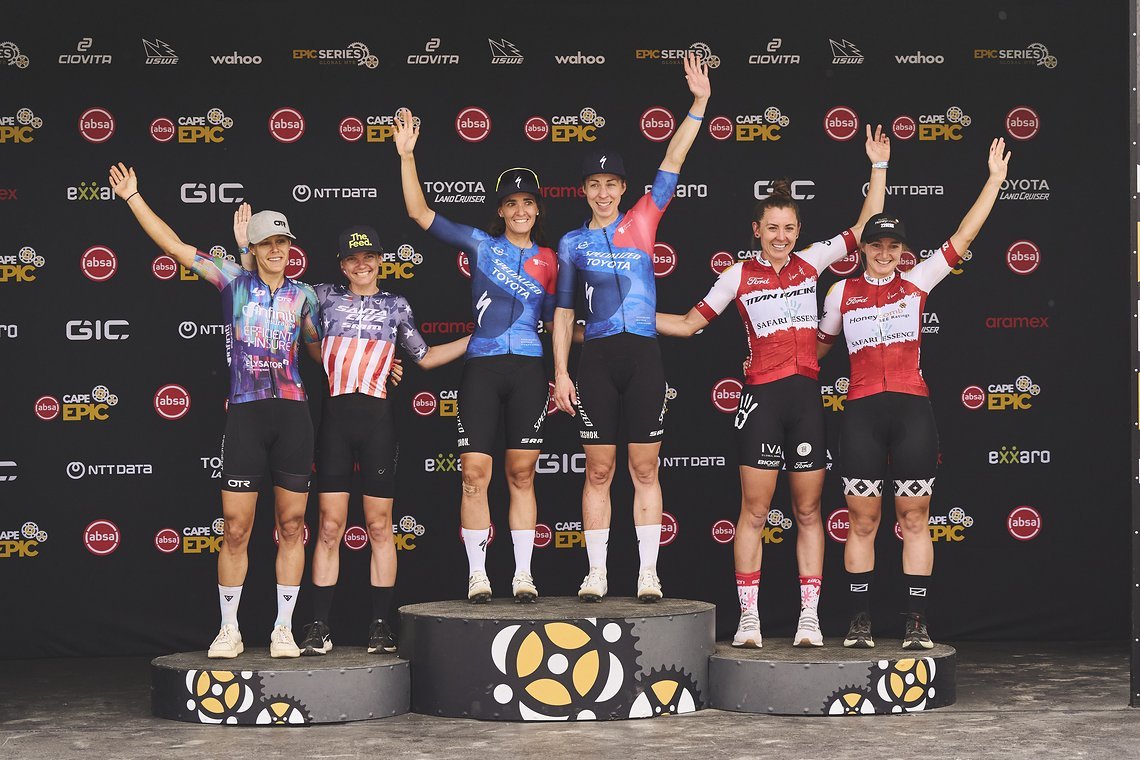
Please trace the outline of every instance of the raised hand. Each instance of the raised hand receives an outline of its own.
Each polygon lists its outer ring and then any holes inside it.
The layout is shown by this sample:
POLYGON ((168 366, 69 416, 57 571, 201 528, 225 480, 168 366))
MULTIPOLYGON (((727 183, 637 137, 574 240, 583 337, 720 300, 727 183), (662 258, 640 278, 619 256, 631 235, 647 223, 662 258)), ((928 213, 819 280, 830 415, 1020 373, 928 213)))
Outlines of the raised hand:
POLYGON ((1008 164, 1013 152, 1005 152, 1005 147, 1004 138, 999 137, 992 141, 989 149, 988 158, 988 167, 991 178, 1005 179, 1007 172, 1008 164))
POLYGON ((877 125, 873 136, 870 124, 866 125, 866 141, 865 145, 867 156, 872 163, 889 161, 890 153, 890 142, 888 136, 884 133, 881 125, 877 125))
POLYGON ((419 128, 420 122, 407 107, 403 107, 397 110, 393 124, 395 129, 394 140, 399 157, 407 156, 412 154, 419 135, 419 128))
POLYGON ((234 235, 236 243, 239 248, 248 248, 249 242, 247 227, 251 216, 251 207, 249 203, 242 202, 234 213, 233 222, 234 235))
POLYGON ((708 66, 697 57, 696 53, 691 52, 686 55, 684 61, 685 77, 690 91, 696 100, 707 100, 711 94, 711 86, 708 75, 708 66))
POLYGON ((135 171, 132 166, 129 169, 121 162, 116 165, 111 166, 109 172, 109 183, 117 196, 125 200, 138 191, 135 171))

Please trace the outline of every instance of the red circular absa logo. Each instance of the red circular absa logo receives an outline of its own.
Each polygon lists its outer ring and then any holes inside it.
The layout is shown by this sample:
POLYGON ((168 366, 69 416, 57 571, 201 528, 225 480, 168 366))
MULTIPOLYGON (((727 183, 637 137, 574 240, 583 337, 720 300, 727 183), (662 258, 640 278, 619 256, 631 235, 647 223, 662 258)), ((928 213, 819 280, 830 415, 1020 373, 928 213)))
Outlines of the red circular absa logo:
POLYGON ((1015 273, 1021 275, 1028 275, 1037 269, 1041 261, 1041 252, 1038 246, 1031 241, 1021 240, 1013 243, 1007 251, 1006 260, 1008 268, 1015 273))
POLYGON ((708 124, 708 131, 711 137, 719 141, 723 141, 731 139, 734 131, 733 122, 727 116, 719 115, 712 118, 708 124))
POLYGON ((160 117, 153 120, 149 127, 150 134, 155 141, 162 142, 169 142, 175 137, 175 127, 174 123, 171 119, 164 117, 160 117))
POLYGON ((856 271, 860 264, 859 252, 855 251, 845 256, 837 261, 829 267, 830 271, 839 276, 846 276, 850 275, 856 271))
POLYGON ((731 267, 735 263, 735 259, 732 254, 724 251, 717 251, 710 258, 710 267, 713 272, 719 275, 731 267))
POLYGON ((739 406, 739 401, 743 385, 740 381, 734 378, 724 378, 716 383, 712 390, 711 397, 714 407, 724 413, 735 413, 739 406))
POLYGON ((647 109, 640 118, 640 131, 649 140, 655 142, 662 142, 667 140, 673 135, 675 128, 675 119, 671 112, 662 107, 656 106, 647 109))
POLYGON ((178 551, 181 544, 181 540, 178 532, 171 528, 163 528, 158 531, 155 536, 154 541, 155 548, 162 553, 170 554, 178 551))
POLYGON ((1013 509, 1007 518, 1007 528, 1010 534, 1017 540, 1026 541, 1033 539, 1039 534, 1042 528, 1042 516, 1034 507, 1023 505, 1013 509))
POLYGON ((467 142, 480 142, 488 137, 491 131, 491 120, 489 114, 481 108, 472 106, 460 111, 456 118, 455 124, 458 135, 467 142))
POLYGON ((721 544, 727 544, 733 542, 735 535, 735 524, 728 520, 722 519, 714 523, 711 530, 713 540, 721 544))
POLYGON ((364 135, 364 123, 357 117, 350 116, 343 118, 339 125, 339 134, 342 139, 351 142, 359 141, 364 135))
POLYGON ((553 537, 553 533, 551 527, 542 523, 537 523, 535 529, 534 546, 537 548, 545 548, 551 544, 553 537))
POLYGON ((268 124, 270 134, 278 141, 284 143, 293 143, 301 138, 305 130, 305 121, 303 115, 295 109, 290 107, 282 107, 273 112, 269 117, 268 124))
POLYGON ((961 395, 961 400, 964 406, 968 409, 975 410, 981 408, 985 403, 986 396, 982 388, 976 385, 972 385, 964 389, 961 395))
POLYGON ((121 542, 121 532, 115 524, 105 519, 99 519, 92 522, 84 529, 83 540, 86 547, 91 553, 100 556, 105 556, 110 554, 118 548, 121 542))
POLYGON ((37 417, 42 420, 51 420, 57 417, 62 409, 59 400, 51 396, 45 395, 36 400, 34 407, 34 411, 37 417))
POLYGON ((187 414, 191 405, 190 393, 183 387, 176 384, 169 384, 163 386, 156 391, 153 402, 156 413, 161 417, 167 420, 178 420, 187 414))
POLYGON ((901 272, 906 272, 914 268, 917 264, 917 258, 914 252, 909 250, 902 250, 897 268, 901 272))
POLYGON ((824 128, 827 135, 836 141, 847 141, 855 137, 858 132, 859 123, 857 114, 851 108, 844 106, 836 106, 826 113, 824 119, 824 128))
POLYGON ((115 132, 115 120, 112 114, 105 109, 98 107, 92 107, 85 111, 79 118, 78 126, 81 136, 88 141, 94 143, 102 143, 108 140, 115 132))
POLYGON ((291 279, 295 279, 301 277, 307 269, 307 255, 304 250, 295 244, 291 243, 288 262, 284 272, 285 276, 291 279))
POLYGON ((1020 106, 1012 109, 1007 115, 1005 120, 1007 132, 1011 138, 1020 141, 1029 140, 1036 136, 1040 128, 1040 118, 1036 111, 1026 106, 1020 106))
POLYGON ((348 527, 344 534, 343 540, 346 547, 352 550, 358 551, 364 549, 368 544, 368 535, 365 527, 354 525, 348 527))
POLYGON ((548 122, 543 118, 539 116, 533 116, 527 120, 524 126, 524 135, 530 140, 536 142, 544 141, 548 137, 550 130, 548 122))
POLYGON ((678 259, 676 251, 671 245, 661 242, 656 242, 654 248, 652 257, 655 278, 659 278, 667 276, 675 270, 678 259))
POLYGON ((465 252, 461 251, 457 255, 457 268, 464 277, 471 279, 471 274, 468 255, 465 252))
POLYGON ((667 546, 675 541, 679 532, 679 524, 676 518, 668 512, 662 512, 661 521, 661 525, 660 546, 667 546))
POLYGON ((174 278, 178 271, 178 265, 173 258, 165 254, 161 254, 152 261, 152 272, 157 279, 164 280, 169 280, 174 278))
POLYGON ((103 282, 111 278, 117 272, 117 258, 112 250, 104 246, 96 245, 87 249, 81 257, 81 269, 87 278, 96 282, 103 282))
POLYGON ((900 115, 892 122, 892 133, 897 139, 904 140, 908 140, 914 137, 917 133, 917 125, 915 121, 912 117, 905 115, 900 115))
POLYGON ((846 543, 850 526, 849 510, 846 508, 840 508, 831 513, 826 520, 826 530, 829 536, 835 541, 841 543, 846 543))
POLYGON ((437 407, 437 401, 435 395, 427 391, 421 391, 415 395, 412 401, 413 411, 421 416, 429 416, 434 413, 437 407))

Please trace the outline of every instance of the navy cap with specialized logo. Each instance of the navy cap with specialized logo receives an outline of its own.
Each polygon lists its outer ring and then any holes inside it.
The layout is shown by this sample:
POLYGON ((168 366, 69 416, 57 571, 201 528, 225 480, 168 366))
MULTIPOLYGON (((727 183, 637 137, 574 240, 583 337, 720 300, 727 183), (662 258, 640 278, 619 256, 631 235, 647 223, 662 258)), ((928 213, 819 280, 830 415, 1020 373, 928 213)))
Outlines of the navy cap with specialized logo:
POLYGON ((378 254, 383 254, 383 248, 379 242, 377 233, 373 227, 360 225, 347 228, 339 235, 338 254, 338 259, 358 253, 370 252, 378 254))
POLYGON ((615 151, 610 151, 594 149, 585 156, 582 164, 581 177, 583 182, 590 176, 596 174, 613 174, 623 179, 627 176, 621 155, 615 151))
POLYGON ((904 225, 901 221, 892 215, 881 212, 872 216, 864 226, 860 239, 864 244, 887 238, 892 238, 897 240, 905 246, 909 246, 904 225))
POLYGON ((508 169, 501 173, 496 183, 497 200, 501 202, 505 198, 516 193, 529 193, 537 199, 541 196, 541 187, 537 175, 533 170, 523 167, 517 167, 508 169))

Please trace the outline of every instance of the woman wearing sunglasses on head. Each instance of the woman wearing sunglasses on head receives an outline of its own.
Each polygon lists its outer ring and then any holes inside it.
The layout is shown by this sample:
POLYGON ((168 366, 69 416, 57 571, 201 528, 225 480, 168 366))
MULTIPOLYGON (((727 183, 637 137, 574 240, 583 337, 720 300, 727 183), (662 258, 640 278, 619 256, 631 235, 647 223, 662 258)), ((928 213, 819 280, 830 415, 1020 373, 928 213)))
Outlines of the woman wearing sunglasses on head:
POLYGON ((507 169, 496 180, 497 215, 487 231, 452 222, 428 207, 417 173, 414 152, 419 135, 419 122, 408 109, 400 109, 395 120, 395 142, 400 161, 403 193, 409 216, 433 236, 468 253, 470 265, 473 320, 477 326, 469 341, 459 393, 458 442, 462 470, 461 531, 469 562, 468 600, 485 603, 492 593, 484 562, 490 529, 490 513, 487 492, 492 473, 495 437, 500 420, 505 418, 506 446, 505 469, 510 495, 509 521, 515 558, 512 594, 519 601, 532 601, 539 595, 530 568, 537 512, 533 478, 543 439, 542 428, 547 413, 548 385, 537 324, 552 319, 558 262, 554 251, 543 246, 541 190, 536 173, 523 167, 507 169))

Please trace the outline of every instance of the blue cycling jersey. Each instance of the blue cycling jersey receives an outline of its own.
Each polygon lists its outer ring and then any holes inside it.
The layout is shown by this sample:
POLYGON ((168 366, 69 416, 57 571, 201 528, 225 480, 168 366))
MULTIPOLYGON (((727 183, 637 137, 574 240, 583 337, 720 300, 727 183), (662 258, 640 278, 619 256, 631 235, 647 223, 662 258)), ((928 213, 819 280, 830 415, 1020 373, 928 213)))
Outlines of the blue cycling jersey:
POLYGON ((652 255, 658 225, 677 185, 678 173, 658 170, 652 188, 631 209, 604 228, 591 229, 586 225, 563 236, 558 247, 559 269, 557 287, 557 307, 574 309, 576 274, 581 271, 587 308, 585 334, 586 341, 625 332, 650 337, 656 336, 656 289, 652 255))
POLYGON ((535 246, 523 250, 509 242, 505 236, 493 237, 481 230, 452 222, 437 213, 427 232, 438 238, 468 253, 472 278, 472 312, 477 326, 468 344, 466 358, 507 354, 543 356, 543 349, 538 334, 538 320, 552 320, 558 260, 551 249, 535 246))

